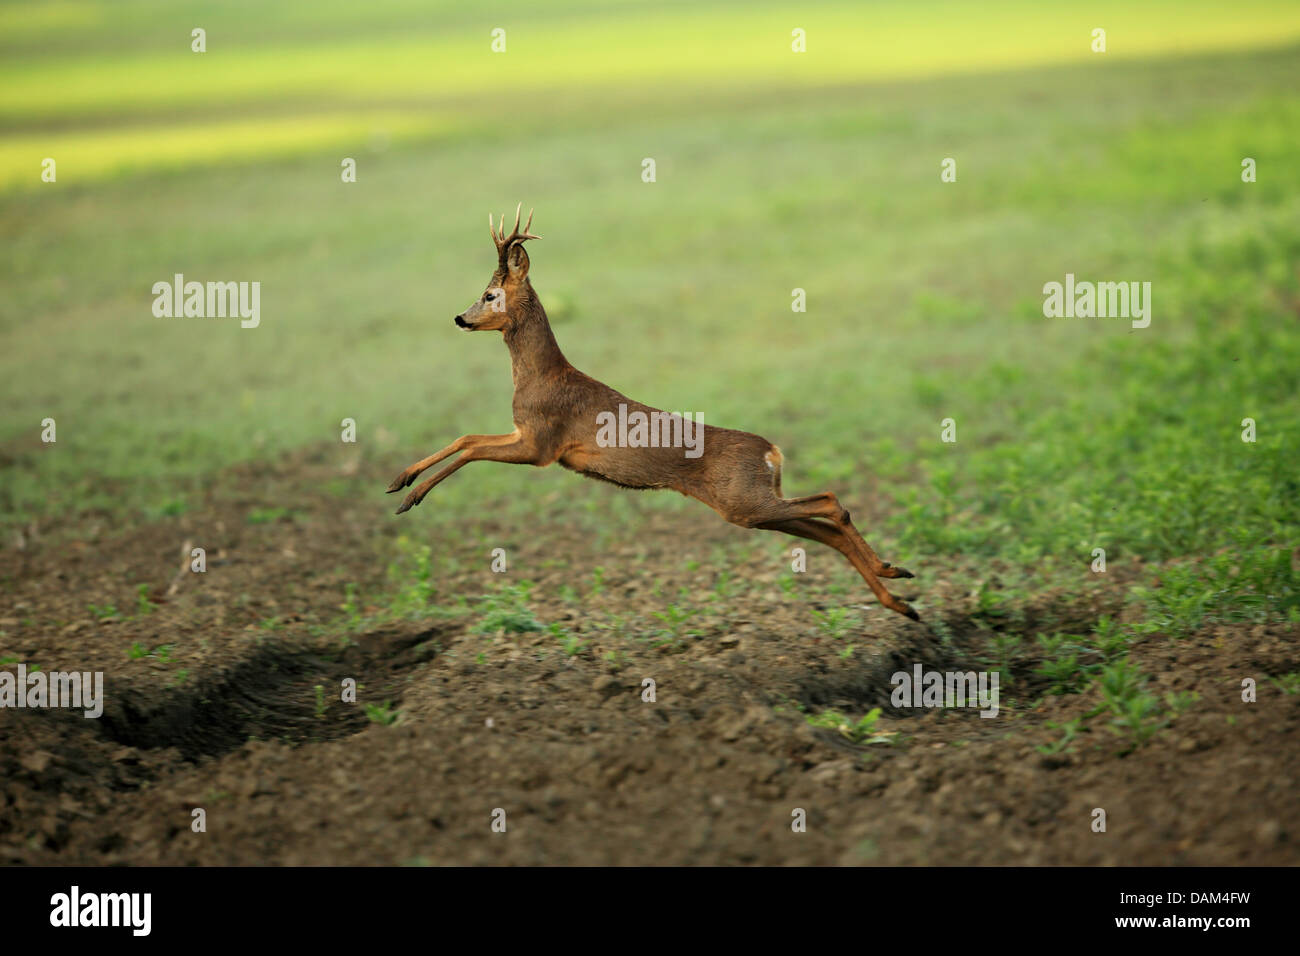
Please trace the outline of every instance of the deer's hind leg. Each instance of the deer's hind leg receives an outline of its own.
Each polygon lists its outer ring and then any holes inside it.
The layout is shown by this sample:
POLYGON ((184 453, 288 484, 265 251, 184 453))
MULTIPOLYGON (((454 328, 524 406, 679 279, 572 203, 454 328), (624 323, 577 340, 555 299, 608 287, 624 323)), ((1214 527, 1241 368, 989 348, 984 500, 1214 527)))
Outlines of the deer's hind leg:
POLYGON ((794 506, 790 514, 791 517, 807 517, 824 518, 831 521, 846 534, 861 551, 877 576, 888 578, 913 578, 913 574, 905 568, 898 567, 880 559, 853 524, 848 511, 842 507, 833 492, 826 492, 821 494, 792 499, 780 499, 783 504, 794 506))
POLYGON ((884 563, 862 538, 834 494, 829 492, 789 500, 780 495, 780 467, 782 460, 779 449, 773 446, 763 457, 767 476, 755 476, 755 481, 717 509, 730 521, 744 526, 778 531, 826 544, 845 556, 865 580, 882 605, 916 621, 920 619, 915 610, 889 592, 879 579, 913 577, 910 571, 884 563))
POLYGON ((750 497, 759 498, 763 502, 755 510, 764 516, 759 520, 769 521, 805 518, 825 518, 844 531, 865 557, 871 569, 878 577, 893 578, 913 578, 913 574, 905 568, 897 567, 880 559, 851 522, 850 515, 832 492, 787 499, 781 496, 781 467, 784 460, 779 448, 773 445, 763 458, 766 469, 770 475, 771 494, 756 493, 750 497))
POLYGON ((882 605, 915 621, 921 620, 919 614, 908 604, 890 593, 866 561, 864 556, 846 532, 838 526, 812 518, 793 518, 756 524, 757 528, 780 531, 795 536, 817 541, 835 549, 845 556, 865 580, 882 605))

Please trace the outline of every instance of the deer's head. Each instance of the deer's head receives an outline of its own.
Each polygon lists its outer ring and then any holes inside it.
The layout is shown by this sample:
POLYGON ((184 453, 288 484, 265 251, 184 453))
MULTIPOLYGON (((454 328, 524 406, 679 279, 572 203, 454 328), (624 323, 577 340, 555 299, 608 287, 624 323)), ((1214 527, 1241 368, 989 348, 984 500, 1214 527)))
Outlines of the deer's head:
POLYGON ((511 234, 505 235, 503 215, 498 230, 489 213, 489 229, 498 253, 498 265, 484 292, 468 309, 454 318, 455 325, 465 330, 507 331, 527 316, 536 300, 528 278, 529 258, 523 247, 524 240, 541 238, 530 233, 532 210, 522 232, 519 228, 521 203, 516 212, 516 220, 511 234))

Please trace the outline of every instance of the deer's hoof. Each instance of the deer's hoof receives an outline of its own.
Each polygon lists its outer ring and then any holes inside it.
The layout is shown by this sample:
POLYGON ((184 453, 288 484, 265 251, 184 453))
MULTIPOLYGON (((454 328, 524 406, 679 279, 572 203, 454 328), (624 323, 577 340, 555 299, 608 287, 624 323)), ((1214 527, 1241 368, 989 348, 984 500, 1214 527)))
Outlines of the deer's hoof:
POLYGON ((891 579, 910 578, 916 577, 911 572, 904 568, 894 566, 886 562, 877 573, 879 577, 891 579))
POLYGON ((410 480, 407 476, 405 471, 391 482, 387 489, 387 493, 393 493, 398 491, 407 486, 410 480))
POLYGON ((395 514, 398 515, 402 514, 409 510, 416 503, 411 499, 409 498, 404 500, 400 507, 396 510, 395 514))
POLYGON ((914 621, 920 622, 921 620, 919 613, 913 608, 909 606, 906 606, 903 612, 905 616, 914 621))

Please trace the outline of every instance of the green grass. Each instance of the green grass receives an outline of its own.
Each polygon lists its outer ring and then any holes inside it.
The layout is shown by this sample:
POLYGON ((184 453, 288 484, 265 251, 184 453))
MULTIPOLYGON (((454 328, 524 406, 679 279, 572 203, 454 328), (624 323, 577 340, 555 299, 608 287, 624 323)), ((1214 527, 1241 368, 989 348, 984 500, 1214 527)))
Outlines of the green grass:
POLYGON ((282 507, 259 508, 250 509, 246 519, 249 524, 267 524, 287 520, 293 520, 296 513, 290 509, 282 507))
POLYGON ((482 596, 472 610, 476 622, 471 629, 476 633, 490 635, 502 631, 512 634, 543 631, 548 628, 537 619, 528 605, 531 582, 524 581, 516 585, 502 585, 492 592, 482 596))
POLYGON ((992 10, 975 12, 958 0, 875 3, 825 2, 798 7, 772 2, 690 4, 664 10, 639 2, 497 3, 482 7, 401 0, 367 6, 328 0, 299 13, 266 9, 252 0, 212 4, 139 0, 114 4, 62 3, 54 15, 42 3, 12 4, 0 10, 0 119, 23 131, 0 146, 0 184, 30 187, 30 157, 50 154, 51 142, 74 155, 73 171, 96 178, 129 170, 236 161, 344 145, 373 136, 447 137, 500 122, 490 114, 523 86, 556 101, 591 100, 596 89, 646 101, 697 98, 702 90, 743 93, 768 88, 820 89, 833 85, 969 74, 1092 60, 1091 31, 1100 25, 1109 31, 1107 57, 1116 60, 1282 43, 1300 37, 1300 11, 1278 0, 1238 3, 1229 16, 1209 0, 1153 0, 1138 7, 1115 0, 1045 5, 1028 0, 1005 0, 992 10), (192 53, 190 34, 197 25, 208 31, 207 53, 192 53), (491 53, 490 29, 507 32, 507 52, 491 53), (807 32, 807 53, 790 52, 794 28, 807 32))
POLYGON ((832 709, 805 716, 806 722, 811 726, 834 730, 854 743, 859 744, 892 743, 897 732, 888 732, 877 730, 876 724, 882 712, 880 708, 873 708, 856 720, 832 709))
POLYGON ((400 711, 393 708, 392 701, 385 701, 381 704, 367 703, 362 706, 366 716, 371 722, 386 726, 390 726, 395 723, 400 715, 400 711))
MULTIPOLYGON (((1 522, 11 526, 98 513, 122 525, 181 514, 233 464, 338 443, 339 420, 355 417, 368 484, 337 485, 380 523, 394 507, 382 486, 401 466, 464 433, 508 431, 511 393, 506 353, 496 337, 459 334, 449 318, 479 293, 495 262, 482 220, 522 199, 537 208, 532 277, 574 364, 641 400, 763 434, 784 448, 787 495, 834 489, 900 564, 1003 559, 1034 580, 1089 581, 1091 556, 1176 562, 1149 598, 1164 627, 1181 634, 1209 619, 1297 617, 1295 575, 1279 556, 1297 541, 1300 463, 1295 371, 1300 365, 1300 181, 1293 174, 1300 128, 1300 8, 1278 3, 1119 4, 873 5, 691 4, 647 14, 640 2, 596 7, 577 0, 546 8, 320 3, 309 12, 247 4, 13 4, 0 11, 1 76, 0 271, 1 522), (1041 286, 1065 275, 1152 282, 1154 318, 1147 330, 1117 320, 1043 318, 1041 286), (262 282, 262 323, 153 317, 150 287, 172 275, 262 282), (488 29, 508 27, 509 53, 490 54, 488 29), (37 181, 43 155, 58 157, 58 183, 37 181), (1091 27, 1108 29, 1108 54, 1087 51, 1091 27), (208 54, 187 51, 192 26, 208 29, 208 54), (809 30, 809 53, 789 53, 790 28, 809 30), (358 183, 339 182, 340 157, 358 158, 358 183), (39 442, 42 418, 58 420, 58 443, 39 442), (958 182, 940 183, 940 160, 957 158, 958 182), (1258 161, 1259 182, 1240 182, 1243 156, 1258 161), (807 290, 808 312, 790 312, 792 289, 807 290), (645 156, 657 159, 658 182, 639 180, 645 156), (956 444, 939 441, 943 418, 958 423, 956 444), (1244 417, 1257 421, 1257 443, 1239 440, 1244 417)), ((482 508, 524 519, 550 498, 549 521, 583 520, 610 534, 638 512, 701 507, 674 496, 616 496, 562 473, 479 463, 436 489, 437 504, 407 517, 437 535, 482 508)), ((437 595, 429 554, 415 548, 400 560, 397 615, 427 614, 437 595)), ((529 628, 531 613, 504 591, 478 610, 494 625, 529 628)), ((1015 610, 1020 598, 983 591, 979 613, 990 623, 1015 610)), ((295 518, 297 512, 269 500, 247 512, 251 525, 295 518)), ((659 619, 675 641, 685 622, 659 619)), ((362 620, 354 592, 344 613, 362 620)))

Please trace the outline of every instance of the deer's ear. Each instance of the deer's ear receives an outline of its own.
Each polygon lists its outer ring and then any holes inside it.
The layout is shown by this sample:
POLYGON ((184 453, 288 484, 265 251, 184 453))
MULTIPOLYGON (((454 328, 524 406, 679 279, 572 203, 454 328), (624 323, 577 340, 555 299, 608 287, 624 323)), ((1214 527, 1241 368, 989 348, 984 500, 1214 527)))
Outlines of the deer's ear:
POLYGON ((513 279, 520 280, 526 277, 529 269, 529 258, 521 243, 514 243, 507 253, 507 265, 509 274, 513 279))

